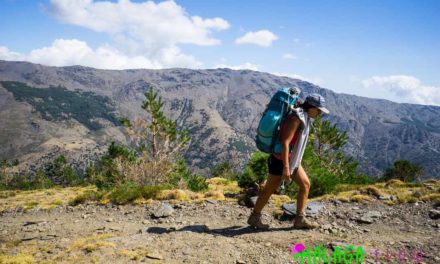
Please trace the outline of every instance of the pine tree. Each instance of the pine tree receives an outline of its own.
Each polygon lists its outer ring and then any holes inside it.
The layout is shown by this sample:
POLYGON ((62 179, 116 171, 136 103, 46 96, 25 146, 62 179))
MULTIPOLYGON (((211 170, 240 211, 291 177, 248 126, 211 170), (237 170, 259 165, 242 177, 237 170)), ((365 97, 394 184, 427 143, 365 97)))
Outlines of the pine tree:
POLYGON ((342 149, 346 144, 348 139, 347 131, 341 132, 339 130, 334 123, 333 126, 328 120, 322 120, 322 116, 318 116, 314 121, 311 131, 310 140, 314 147, 314 152, 320 161, 320 165, 325 168, 331 173, 339 177, 342 182, 345 182, 349 180, 364 181, 366 178, 361 175, 356 174, 356 169, 359 163, 352 158, 354 157, 347 157, 343 154, 342 149))
POLYGON ((137 162, 136 166, 125 166, 126 173, 129 178, 143 185, 149 185, 161 183, 168 181, 175 167, 173 163, 177 162, 182 150, 187 146, 191 139, 186 129, 179 130, 175 122, 166 116, 163 110, 164 103, 151 86, 145 94, 145 99, 141 107, 147 112, 149 120, 145 120, 138 118, 133 123, 125 121, 128 133, 133 140, 132 142, 141 154, 141 158, 137 162))

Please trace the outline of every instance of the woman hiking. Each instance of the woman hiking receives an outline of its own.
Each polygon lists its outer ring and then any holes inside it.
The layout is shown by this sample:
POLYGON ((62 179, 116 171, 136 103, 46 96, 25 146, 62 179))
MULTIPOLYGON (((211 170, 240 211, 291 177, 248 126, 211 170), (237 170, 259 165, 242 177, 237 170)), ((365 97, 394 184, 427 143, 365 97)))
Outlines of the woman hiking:
POLYGON ((270 197, 278 188, 282 181, 288 181, 292 180, 299 185, 300 190, 297 199, 297 212, 294 223, 294 228, 301 229, 313 229, 320 225, 305 218, 305 210, 310 187, 310 182, 308 177, 301 164, 302 154, 308 139, 309 128, 311 123, 311 119, 315 118, 322 113, 328 114, 329 110, 325 106, 325 100, 320 94, 311 94, 306 97, 304 102, 299 104, 299 107, 290 113, 283 121, 280 135, 281 153, 272 153, 268 159, 269 175, 263 190, 260 192, 253 210, 247 222, 250 226, 261 229, 268 229, 270 225, 262 223, 261 218, 261 211, 268 201, 270 197), (295 153, 297 167, 292 162, 292 146, 298 147, 295 153))

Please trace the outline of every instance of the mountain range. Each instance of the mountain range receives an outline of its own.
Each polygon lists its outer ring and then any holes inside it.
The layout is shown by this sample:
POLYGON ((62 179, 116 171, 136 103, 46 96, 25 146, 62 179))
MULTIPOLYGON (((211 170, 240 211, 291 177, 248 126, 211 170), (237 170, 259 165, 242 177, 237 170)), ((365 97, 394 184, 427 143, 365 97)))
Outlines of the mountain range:
POLYGON ((206 174, 210 168, 223 161, 229 161, 241 169, 256 149, 254 141, 257 126, 262 113, 274 92, 281 87, 299 87, 303 98, 309 93, 318 93, 324 96, 330 113, 324 118, 335 124, 342 131, 347 131, 349 138, 344 150, 345 154, 359 161, 359 170, 373 177, 378 176, 397 159, 406 159, 423 166, 423 177, 440 178, 440 107, 423 105, 397 103, 382 99, 375 99, 334 92, 302 80, 278 76, 267 73, 248 70, 214 69, 196 70, 179 68, 156 70, 139 69, 133 70, 102 70, 81 66, 51 67, 25 62, 0 61, 0 159, 20 159, 18 170, 34 170, 60 153, 66 155, 75 167, 84 169, 87 164, 98 159, 112 141, 128 144, 129 140, 117 117, 138 118, 148 118, 141 107, 145 93, 150 86, 164 99, 164 110, 180 127, 189 129, 192 140, 184 155, 189 166, 195 171, 206 174))

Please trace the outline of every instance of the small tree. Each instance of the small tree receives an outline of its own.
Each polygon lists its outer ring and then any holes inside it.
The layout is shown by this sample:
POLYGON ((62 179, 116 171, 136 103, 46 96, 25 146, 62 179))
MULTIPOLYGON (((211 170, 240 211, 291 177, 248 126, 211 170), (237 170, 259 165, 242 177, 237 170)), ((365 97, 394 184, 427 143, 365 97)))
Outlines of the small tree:
POLYGON ((392 179, 397 179, 401 180, 405 182, 411 182, 415 180, 416 180, 420 181, 420 177, 422 174, 423 170, 421 166, 417 164, 412 164, 410 161, 406 160, 398 160, 394 162, 393 166, 387 169, 386 170, 382 178, 382 180, 386 181, 392 179))
POLYGON ((75 171, 73 169, 68 163, 67 160, 64 155, 60 155, 51 163, 47 165, 45 171, 48 178, 52 180, 55 184, 59 184, 65 187, 72 184, 77 180, 77 176, 75 171))
POLYGON ((227 179, 233 179, 235 176, 234 170, 234 166, 231 162, 227 161, 223 161, 218 164, 212 169, 211 170, 211 176, 214 177, 219 177, 227 179))
POLYGON ((166 116, 162 110, 164 104, 161 97, 150 87, 145 94, 145 100, 142 106, 149 116, 150 120, 136 119, 133 123, 125 121, 128 133, 132 139, 132 142, 140 152, 141 156, 134 166, 132 165, 121 164, 125 175, 130 179, 143 185, 151 185, 164 183, 169 180, 171 174, 175 168, 174 163, 177 161, 181 150, 186 147, 190 140, 186 129, 179 131, 175 122, 166 116))
POLYGON ((340 177, 342 181, 355 177, 356 173, 355 171, 359 163, 351 157, 346 158, 342 151, 343 146, 347 143, 348 136, 346 131, 342 132, 339 131, 335 124, 332 125, 328 120, 322 120, 322 116, 318 116, 314 121, 311 131, 310 141, 312 142, 317 157, 320 161, 321 166, 325 168, 330 172, 340 177))

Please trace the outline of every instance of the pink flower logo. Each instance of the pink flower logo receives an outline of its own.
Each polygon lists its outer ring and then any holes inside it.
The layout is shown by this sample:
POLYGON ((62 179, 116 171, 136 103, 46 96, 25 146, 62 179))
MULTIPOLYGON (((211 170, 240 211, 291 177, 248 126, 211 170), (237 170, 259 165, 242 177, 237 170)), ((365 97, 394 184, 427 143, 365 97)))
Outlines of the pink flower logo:
POLYGON ((296 245, 292 244, 291 248, 292 254, 296 254, 302 252, 305 248, 306 247, 302 244, 298 244, 296 245))

